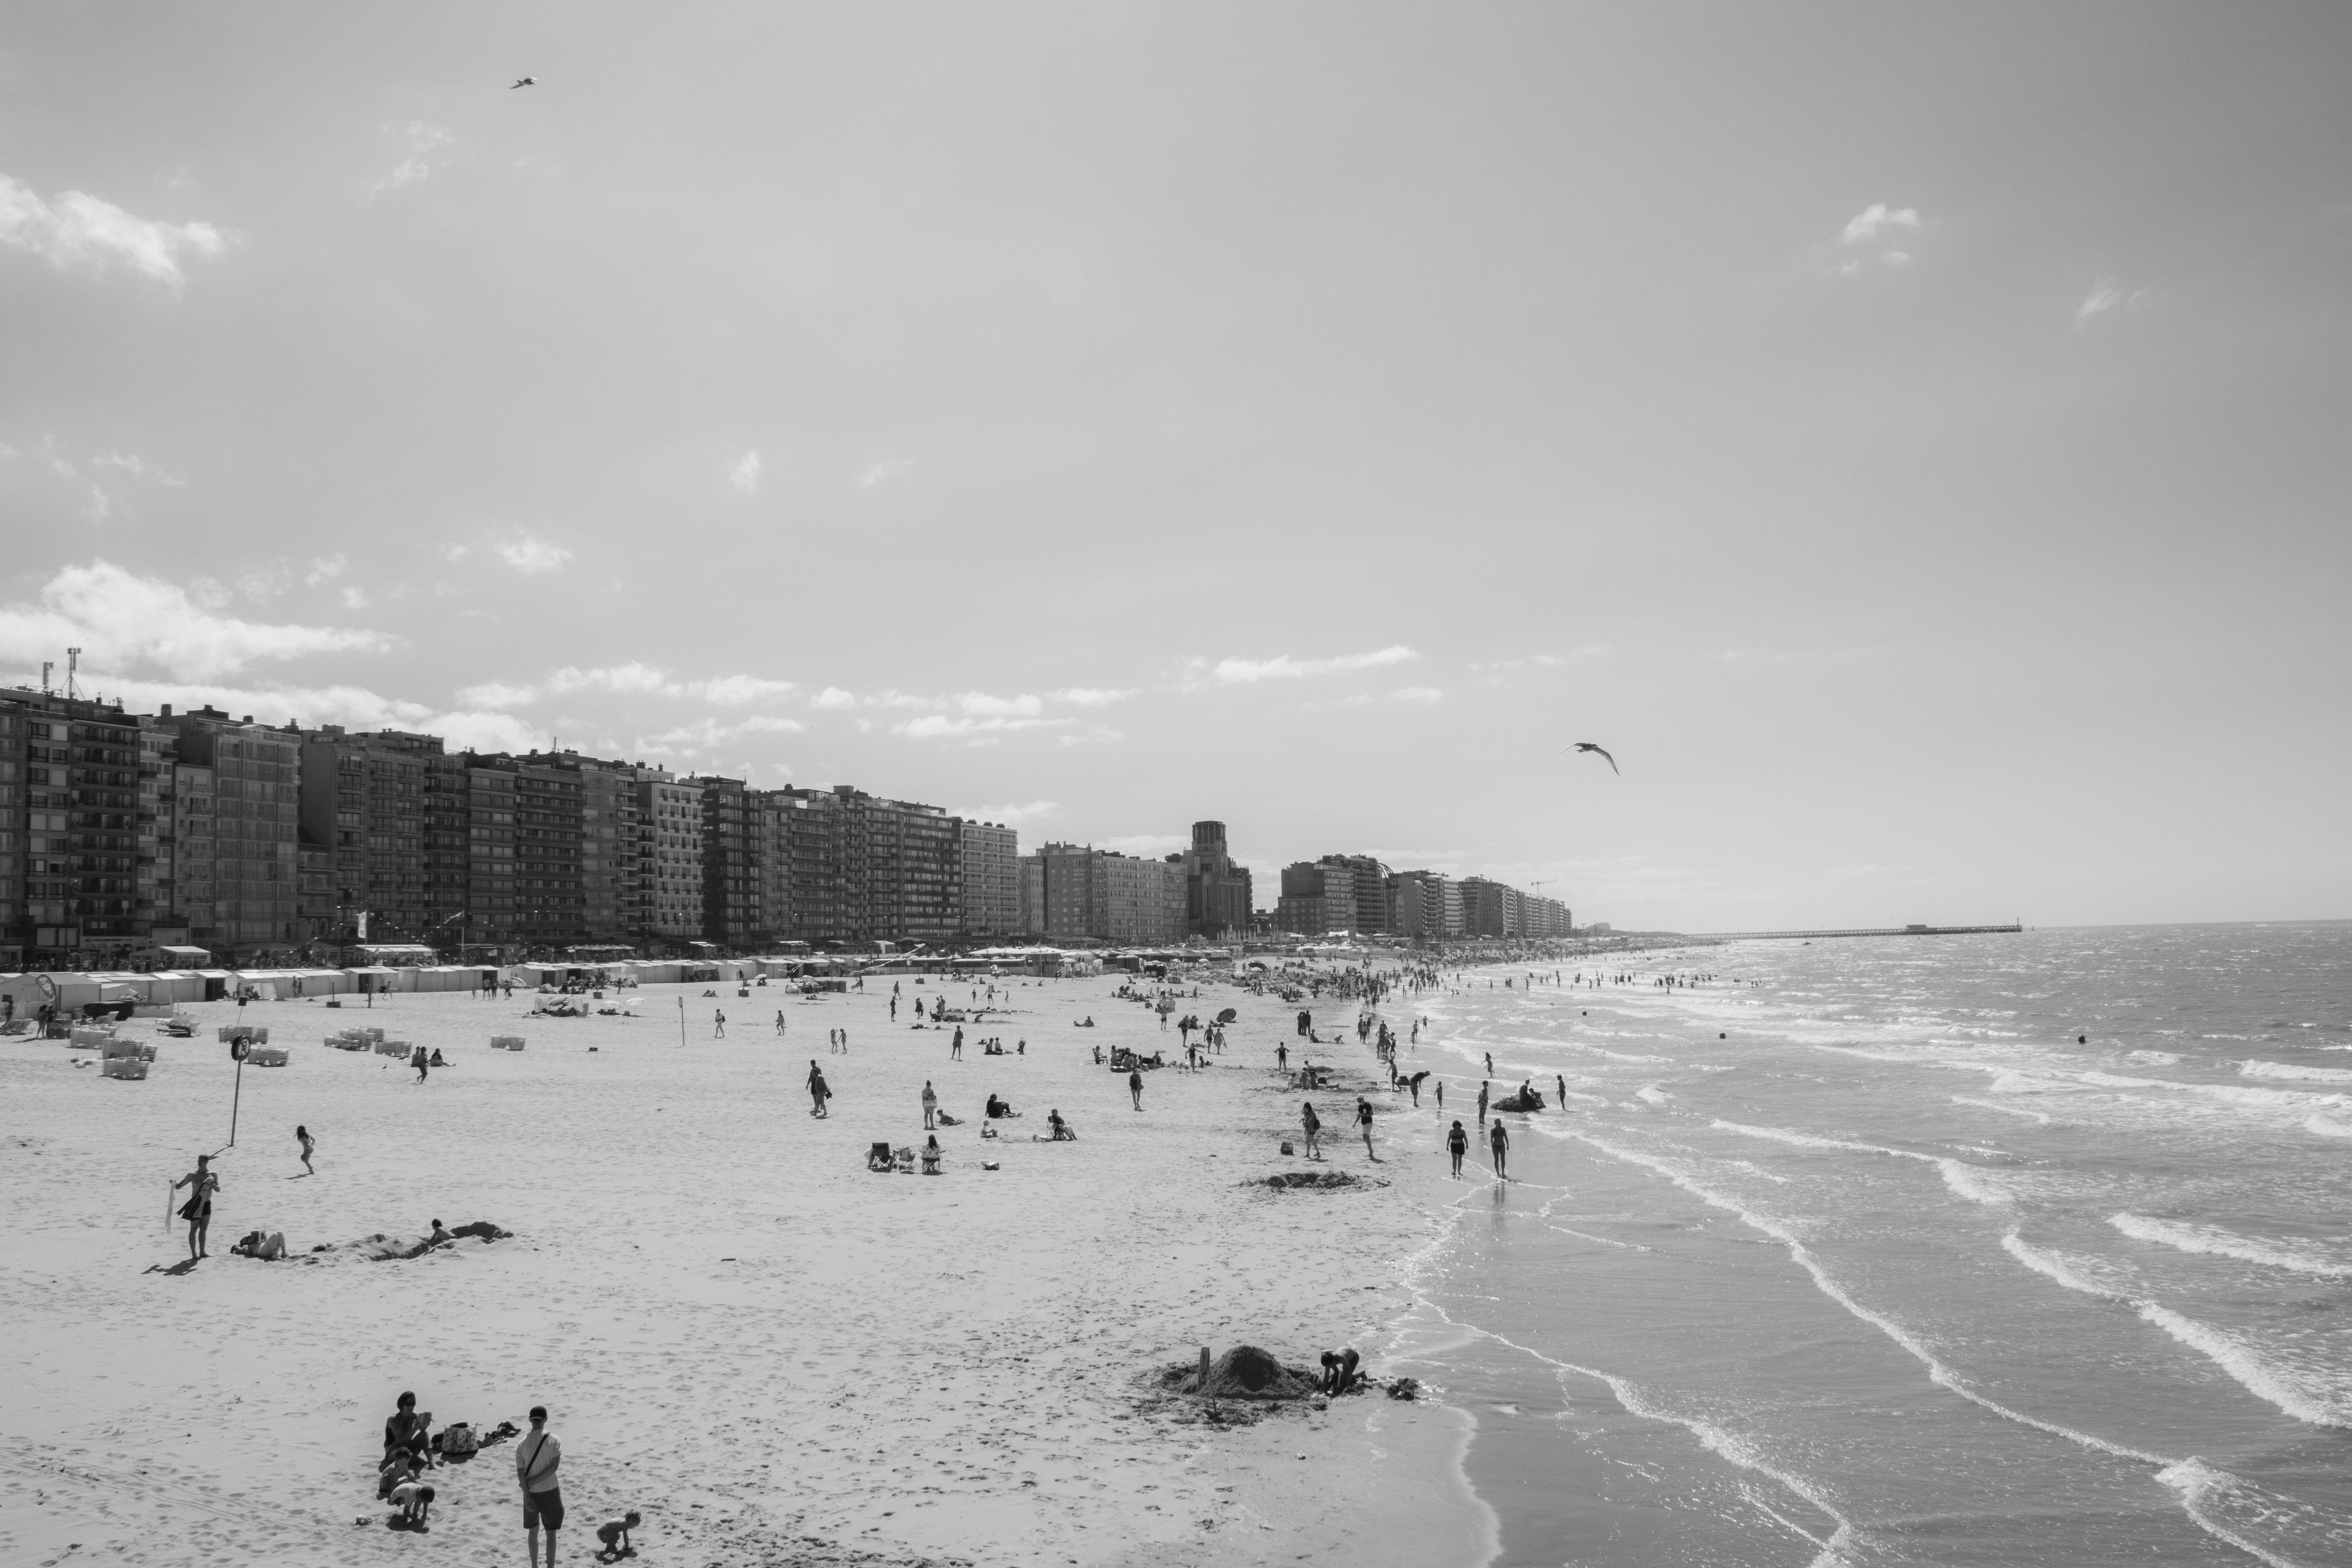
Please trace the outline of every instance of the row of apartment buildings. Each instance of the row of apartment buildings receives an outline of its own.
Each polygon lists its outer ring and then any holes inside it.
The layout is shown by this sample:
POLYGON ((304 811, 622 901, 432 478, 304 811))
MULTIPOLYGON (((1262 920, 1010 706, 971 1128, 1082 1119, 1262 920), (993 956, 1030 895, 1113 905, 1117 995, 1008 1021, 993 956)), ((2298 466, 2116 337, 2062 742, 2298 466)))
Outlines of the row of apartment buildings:
POLYGON ((1570 932, 1570 910, 1563 901, 1518 889, 1484 877, 1452 878, 1432 870, 1393 871, 1372 857, 1332 855, 1285 867, 1274 923, 1280 930, 1305 934, 1386 934, 1419 940, 1466 937, 1565 938, 1570 932))
POLYGON ((1016 935, 1023 930, 1014 830, 852 788, 773 790, 564 752, 518 754, 449 751, 436 735, 258 724, 210 709, 132 716, 115 705, 22 689, 0 689, 0 965, 108 960, 184 944, 237 958, 291 953, 317 942, 417 942, 447 951, 706 941, 737 948, 789 941, 850 945, 1016 935))
MULTIPOLYGON (((1000 937, 1155 945, 1263 928, 1248 869, 1233 860, 1223 822, 1194 823, 1189 849, 1157 859, 1054 842, 1024 858, 1013 828, 854 789, 771 788, 562 751, 522 754, 450 750, 432 734, 263 725, 209 708, 133 716, 113 704, 18 688, 0 689, 0 967, 121 963, 184 944, 237 961, 288 956, 316 945, 414 943, 453 953, 706 942, 743 950, 789 942, 852 948, 1000 937)), ((1425 936, 1566 934, 1566 908, 1483 879, 1397 871, 1366 857, 1330 857, 1285 870, 1277 929, 1425 936)))

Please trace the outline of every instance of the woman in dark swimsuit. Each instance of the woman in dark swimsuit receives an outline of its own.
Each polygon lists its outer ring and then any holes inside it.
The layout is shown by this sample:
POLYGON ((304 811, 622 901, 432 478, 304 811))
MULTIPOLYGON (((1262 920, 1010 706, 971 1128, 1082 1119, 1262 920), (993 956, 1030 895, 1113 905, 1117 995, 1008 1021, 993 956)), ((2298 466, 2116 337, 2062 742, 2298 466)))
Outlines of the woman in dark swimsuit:
POLYGON ((173 1184, 173 1192, 184 1186, 193 1186, 192 1196, 178 1209, 179 1215, 189 1223, 188 1239, 192 1261, 205 1256, 205 1245, 212 1211, 213 1195, 220 1187, 219 1178, 209 1170, 211 1155, 198 1155, 196 1170, 173 1184))

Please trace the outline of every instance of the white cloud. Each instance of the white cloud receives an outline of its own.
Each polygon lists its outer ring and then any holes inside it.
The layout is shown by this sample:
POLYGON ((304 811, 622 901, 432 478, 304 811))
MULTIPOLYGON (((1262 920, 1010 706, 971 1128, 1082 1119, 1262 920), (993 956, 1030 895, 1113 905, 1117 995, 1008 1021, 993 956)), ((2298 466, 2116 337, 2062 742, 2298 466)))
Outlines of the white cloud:
POLYGON ((1420 686, 1412 686, 1396 689, 1392 694, 1395 700, 1428 705, 1433 705, 1442 700, 1444 694, 1440 689, 1420 686))
POLYGON ((304 577, 305 586, 315 586, 341 576, 348 570, 349 563, 344 555, 339 553, 333 556, 316 559, 311 563, 304 577))
POLYGON ((1275 679, 1288 679, 1394 665, 1420 658, 1418 651, 1400 644, 1371 652, 1313 659, 1296 659, 1285 656, 1261 661, 1230 658, 1222 660, 1212 672, 1214 679, 1225 684, 1249 684, 1275 679))
POLYGON ((828 687, 811 700, 811 706, 823 710, 847 710, 856 707, 856 699, 850 692, 835 687, 828 687))
POLYGON ((462 562, 469 557, 471 551, 469 547, 461 543, 448 543, 440 547, 440 554, 443 561, 454 563, 462 562))
POLYGON ((913 739, 985 737, 1029 730, 1059 728, 1074 724, 1074 720, 1006 716, 957 717, 929 713, 898 727, 901 732, 913 739))
POLYGON ((1914 258, 1906 252, 1899 250, 1892 250, 1882 255, 1879 258, 1880 264, 1892 267, 1909 266, 1914 258))
POLYGON ((131 668, 149 664, 182 679, 202 680, 236 673, 251 662, 342 651, 382 651, 389 640, 369 630, 258 623, 220 615, 199 605, 178 584, 142 576, 103 560, 61 569, 41 588, 39 604, 0 606, 0 657, 34 661, 56 658, 66 646, 81 646, 93 668, 131 668))
POLYGON ((525 574, 539 574, 559 570, 573 556, 573 552, 527 533, 519 540, 497 546, 498 553, 504 562, 515 570, 525 574))
POLYGON ((2124 290, 2110 279, 2100 279, 2078 308, 2074 318, 2074 327, 2080 329, 2100 315, 2117 310, 2135 312, 2144 310, 2155 303, 2155 295, 2145 289, 2124 290))
POLYGON ((85 517, 92 522, 102 522, 111 515, 112 508, 110 498, 99 485, 93 483, 89 486, 83 510, 85 517))
POLYGON ((1043 712, 1043 700, 1033 693, 1009 698, 1003 698, 982 692, 964 692, 952 700, 959 710, 967 715, 984 716, 1034 717, 1043 712))
POLYGON ((365 608, 370 602, 364 590, 356 585, 348 585, 341 590, 340 598, 344 606, 349 609, 365 608))
POLYGON ((118 263, 177 290, 185 281, 179 263, 184 255, 215 256, 226 248, 223 235, 210 223, 172 224, 140 218, 110 203, 79 191, 66 191, 51 204, 8 175, 0 174, 0 243, 40 256, 60 270, 79 266, 99 270, 118 263))
POLYGON ((1847 244, 1865 244, 1874 241, 1883 230, 1899 228, 1916 231, 1921 227, 1920 215, 1916 208, 1892 208, 1879 202, 1871 205, 1850 220, 1841 232, 1841 242, 1847 244))
POLYGON ((136 710, 152 710, 164 702, 184 707, 210 704, 240 718, 250 713, 258 723, 279 724, 290 721, 307 727, 334 722, 358 731, 394 728, 442 735, 453 749, 527 750, 544 742, 544 732, 506 714, 461 710, 442 711, 423 704, 386 697, 362 687, 339 685, 318 688, 273 686, 240 687, 199 680, 157 680, 111 676, 84 665, 82 687, 136 710))
POLYGON ((950 814, 966 819, 993 823, 1010 826, 1018 826, 1058 815, 1062 808, 1060 803, 1050 800, 1037 800, 1025 803, 952 808, 950 814))
POLYGON ((896 458, 878 462, 871 465, 860 473, 856 481, 858 488, 869 489, 907 475, 915 465, 912 458, 896 458))
POLYGON ((534 687, 491 682, 463 689, 457 693, 457 701, 472 708, 497 710, 524 706, 537 700, 538 692, 534 687))
POLYGON ((730 481, 732 488, 740 493, 748 494, 755 493, 758 489, 762 466, 761 455, 756 449, 745 453, 732 467, 730 472, 730 481))
POLYGON ((379 195, 428 177, 437 166, 430 155, 454 143, 454 134, 419 120, 413 121, 398 133, 409 154, 373 188, 370 196, 379 195))
POLYGON ((564 694, 585 690, 598 690, 617 693, 656 693, 677 696, 683 689, 670 681, 663 670, 635 661, 624 665, 584 669, 570 666, 551 673, 543 688, 547 694, 564 694))
POLYGON ((758 701, 781 698, 796 689, 793 682, 738 674, 690 683, 689 689, 708 701, 720 706, 742 706, 758 701))
POLYGON ((730 723, 707 718, 638 741, 632 750, 638 754, 667 755, 695 755, 755 733, 785 733, 801 731, 806 727, 795 720, 767 716, 755 716, 730 723))
POLYGON ((1136 689, 1067 688, 1050 693, 1051 700, 1068 705, 1091 708, 1107 706, 1135 696, 1136 689))

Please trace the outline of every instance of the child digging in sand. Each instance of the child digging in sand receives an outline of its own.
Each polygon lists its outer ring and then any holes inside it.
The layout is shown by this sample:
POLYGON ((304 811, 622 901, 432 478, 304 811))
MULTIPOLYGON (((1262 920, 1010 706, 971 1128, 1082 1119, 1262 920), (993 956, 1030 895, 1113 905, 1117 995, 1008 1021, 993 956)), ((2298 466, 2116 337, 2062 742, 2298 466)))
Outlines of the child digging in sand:
POLYGON ((608 1521, 598 1527, 597 1535, 603 1548, 598 1554, 599 1560, 609 1563, 624 1557, 633 1557, 636 1554, 629 1541, 630 1531, 641 1524, 641 1515, 635 1510, 631 1510, 621 1518, 608 1521))
POLYGON ((427 1518, 430 1508, 436 1496, 436 1488, 414 1479, 403 1482, 393 1489, 390 1498, 395 1510, 388 1522, 391 1528, 422 1531, 428 1530, 427 1518))

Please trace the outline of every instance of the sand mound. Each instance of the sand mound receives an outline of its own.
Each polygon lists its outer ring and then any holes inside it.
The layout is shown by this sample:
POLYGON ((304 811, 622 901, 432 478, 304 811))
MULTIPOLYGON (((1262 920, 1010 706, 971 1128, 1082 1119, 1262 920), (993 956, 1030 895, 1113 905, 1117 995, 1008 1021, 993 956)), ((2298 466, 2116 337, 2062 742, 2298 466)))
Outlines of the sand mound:
POLYGON ((1252 1345, 1238 1345, 1213 1362, 1205 1385, 1197 1386, 1197 1367, 1187 1366, 1171 1369, 1167 1380, 1181 1391, 1213 1398, 1256 1400, 1284 1400, 1304 1398, 1318 1393, 1318 1381, 1307 1372, 1283 1366, 1271 1353, 1252 1345))
POLYGON ((1507 1111, 1528 1112, 1542 1110, 1547 1102, 1539 1091, 1528 1090, 1516 1092, 1511 1096, 1496 1102, 1493 1109, 1507 1111))
POLYGON ((1251 1181, 1243 1184, 1264 1184, 1277 1191, 1304 1188, 1322 1190, 1351 1187, 1362 1184, 1361 1179, 1351 1173, 1339 1171, 1300 1171, 1282 1173, 1251 1181))

